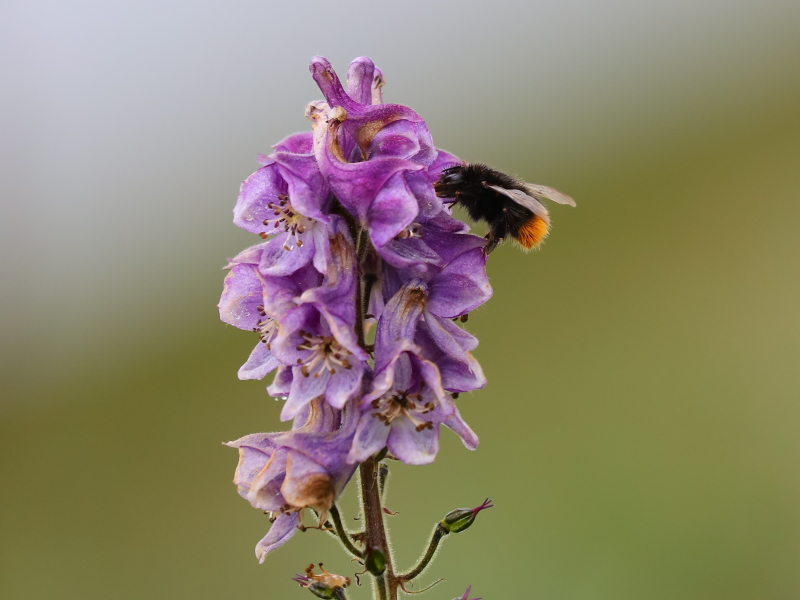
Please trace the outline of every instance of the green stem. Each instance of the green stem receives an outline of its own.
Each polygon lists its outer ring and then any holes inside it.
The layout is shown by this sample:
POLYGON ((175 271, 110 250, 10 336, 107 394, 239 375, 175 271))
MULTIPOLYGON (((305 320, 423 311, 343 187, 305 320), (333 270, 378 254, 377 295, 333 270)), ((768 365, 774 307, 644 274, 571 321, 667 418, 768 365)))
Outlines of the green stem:
POLYGON ((442 526, 441 523, 437 523, 425 554, 417 565, 410 571, 397 577, 400 581, 409 581, 420 575, 425 569, 434 557, 438 545, 443 537, 450 532, 442 526))
POLYGON ((352 542, 347 531, 342 522, 338 508, 335 504, 330 508, 330 513, 333 519, 336 533, 343 544, 356 558, 363 558, 363 552, 356 548, 352 542))

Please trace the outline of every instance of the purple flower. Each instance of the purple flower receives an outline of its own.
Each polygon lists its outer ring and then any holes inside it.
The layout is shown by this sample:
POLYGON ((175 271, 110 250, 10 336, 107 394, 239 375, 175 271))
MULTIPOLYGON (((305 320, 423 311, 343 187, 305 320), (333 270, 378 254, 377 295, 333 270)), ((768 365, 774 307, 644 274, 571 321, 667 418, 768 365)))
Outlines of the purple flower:
POLYGON ((307 134, 295 134, 277 145, 278 151, 269 156, 260 155, 259 159, 263 166, 243 182, 234 212, 234 223, 245 230, 270 240, 259 247, 261 252, 260 271, 267 275, 287 275, 312 261, 317 270, 324 273, 329 261, 325 225, 328 221, 329 190, 311 153, 311 137, 307 134))
POLYGON ((271 352, 271 343, 277 334, 279 321, 294 304, 293 298, 300 295, 303 291, 318 284, 321 277, 310 265, 299 269, 287 277, 275 277, 262 275, 258 268, 259 253, 257 248, 250 248, 231 260, 229 265, 231 269, 225 280, 223 292, 219 305, 221 320, 238 328, 257 332, 260 339, 247 362, 239 369, 239 379, 261 379, 281 364, 271 352))
MULTIPOLYGON (((473 247, 457 256, 441 269, 430 269, 421 275, 417 271, 385 268, 383 275, 383 292, 385 297, 399 294, 403 295, 403 301, 417 304, 415 310, 404 308, 407 314, 413 314, 415 321, 422 323, 430 339, 447 355, 465 364, 471 361, 468 353, 476 348, 478 340, 451 321, 456 318, 465 315, 487 301, 493 295, 485 270, 486 257, 481 248, 473 247), (417 290, 409 295, 408 290, 417 290)), ((390 319, 396 318, 389 314, 390 319)))
POLYGON ((268 552, 285 543, 302 523, 302 514, 305 508, 311 508, 319 514, 319 523, 323 523, 335 499, 339 496, 355 470, 355 466, 345 460, 351 444, 359 414, 354 402, 341 412, 318 400, 309 405, 297 416, 295 429, 287 432, 252 434, 226 444, 238 448, 240 457, 234 480, 240 495, 249 501, 255 508, 272 513, 275 520, 269 532, 256 546, 256 556, 262 562, 268 552))
MULTIPOLYGON (((427 179, 425 175, 413 175, 433 163, 437 154, 427 127, 419 115, 407 107, 393 104, 366 104, 366 99, 381 101, 379 92, 366 95, 367 81, 375 83, 374 66, 367 58, 357 59, 351 66, 349 88, 361 101, 357 101, 347 94, 329 62, 321 57, 313 57, 310 70, 326 99, 326 105, 317 105, 307 113, 314 122, 314 149, 320 170, 343 206, 367 228, 374 246, 378 248, 392 240, 414 221, 420 209, 414 189, 427 179)), ((429 201, 441 205, 429 185, 425 195, 429 201)))
MULTIPOLYGON (((368 355, 359 345, 354 331, 355 319, 355 291, 357 272, 353 242, 342 219, 333 214, 329 225, 331 262, 321 286, 306 290, 294 299, 295 307, 291 308, 281 317, 279 334, 272 345, 272 351, 281 363, 292 369, 287 400, 281 415, 281 420, 290 420, 312 399, 322 396, 332 407, 341 408, 347 400, 359 393, 368 355)), ((284 371, 280 374, 284 383, 288 383, 288 374, 284 371)))
POLYGON ((439 425, 444 424, 456 432, 468 448, 475 449, 479 440, 461 417, 452 399, 443 386, 440 368, 445 368, 444 378, 462 381, 472 376, 472 390, 482 386, 485 381, 479 369, 479 375, 473 374, 458 361, 441 361, 439 366, 424 356, 422 348, 411 341, 415 336, 418 324, 425 311, 425 289, 420 282, 405 287, 387 303, 378 325, 375 348, 375 372, 371 390, 363 397, 361 407, 364 412, 349 455, 350 461, 361 462, 385 446, 398 458, 407 464, 427 464, 433 461, 438 451, 439 425))
POLYGON ((476 449, 479 439, 463 420, 450 396, 443 389, 438 369, 435 364, 421 357, 419 348, 404 339, 396 345, 391 359, 376 374, 372 390, 361 400, 363 413, 348 459, 353 462, 362 462, 386 446, 395 456, 406 464, 419 465, 432 463, 438 451, 439 426, 443 424, 456 432, 469 449, 476 449))
POLYGON ((276 368, 280 363, 270 353, 270 343, 277 331, 277 322, 263 311, 265 302, 263 281, 255 265, 247 264, 234 265, 225 279, 223 291, 219 306, 221 320, 238 328, 255 331, 259 334, 259 341, 245 364, 239 370, 239 379, 261 379, 276 368))
POLYGON ((384 245, 376 249, 379 255, 391 266, 401 269, 415 268, 417 272, 426 271, 430 265, 441 267, 458 255, 473 248, 482 248, 485 243, 483 238, 466 233, 468 227, 462 222, 455 219, 445 210, 441 210, 434 217, 426 218, 421 212, 416 220, 384 245))

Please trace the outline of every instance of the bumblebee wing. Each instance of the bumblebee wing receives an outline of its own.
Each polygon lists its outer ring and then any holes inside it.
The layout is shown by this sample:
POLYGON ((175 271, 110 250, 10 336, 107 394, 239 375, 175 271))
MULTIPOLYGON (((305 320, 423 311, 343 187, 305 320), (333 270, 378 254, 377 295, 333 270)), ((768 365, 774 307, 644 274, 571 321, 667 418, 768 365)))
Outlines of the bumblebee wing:
POLYGON ((549 219, 548 212, 544 205, 535 198, 520 190, 514 189, 509 189, 493 185, 486 186, 506 196, 522 206, 528 209, 549 224, 549 219))
POLYGON ((560 204, 575 207, 576 205, 575 201, 569 196, 553 188, 536 184, 525 183, 529 193, 538 199, 547 199, 560 204))

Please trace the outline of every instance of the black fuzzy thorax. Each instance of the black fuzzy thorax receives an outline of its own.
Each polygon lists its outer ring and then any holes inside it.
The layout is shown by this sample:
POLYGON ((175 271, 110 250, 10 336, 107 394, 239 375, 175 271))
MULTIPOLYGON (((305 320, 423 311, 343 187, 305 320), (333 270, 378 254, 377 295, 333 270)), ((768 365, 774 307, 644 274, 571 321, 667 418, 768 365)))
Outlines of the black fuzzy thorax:
POLYGON ((453 204, 459 204, 466 210, 473 221, 484 221, 488 224, 490 231, 488 238, 499 241, 509 235, 516 238, 521 227, 533 217, 533 213, 510 198, 488 187, 493 185, 499 187, 527 192, 523 183, 504 173, 494 170, 483 164, 467 164, 452 167, 444 170, 440 178, 434 185, 438 197, 454 199, 453 204))

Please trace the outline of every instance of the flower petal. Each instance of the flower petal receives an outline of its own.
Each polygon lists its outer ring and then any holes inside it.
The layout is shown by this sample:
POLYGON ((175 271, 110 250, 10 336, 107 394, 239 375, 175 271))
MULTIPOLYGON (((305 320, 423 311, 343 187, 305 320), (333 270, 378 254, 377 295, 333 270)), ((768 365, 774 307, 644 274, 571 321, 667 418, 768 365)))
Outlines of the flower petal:
POLYGON ((234 266, 225 278, 223 291, 218 305, 221 320, 240 329, 253 331, 262 318, 257 307, 263 304, 261 280, 256 269, 251 265, 242 264, 234 266))
POLYGON ((426 307, 431 313, 444 318, 452 318, 465 314, 486 302, 492 296, 492 290, 485 272, 486 256, 481 248, 475 248, 464 253, 447 264, 441 272, 429 282, 429 294, 426 307))
POLYGON ((367 412, 362 414, 354 440, 347 459, 348 463, 359 463, 365 461, 372 455, 381 450, 386 444, 391 428, 377 418, 373 418, 371 413, 367 412))
POLYGON ((414 339, 418 323, 425 307, 426 284, 418 278, 407 283, 395 294, 391 298, 384 309, 378 324, 375 341, 376 370, 380 369, 390 360, 392 355, 400 350, 388 350, 399 340, 409 341, 414 339))
MULTIPOLYGON (((273 276, 286 276, 293 273, 310 262, 313 258, 315 251, 314 236, 308 232, 304 237, 302 246, 298 246, 295 239, 289 232, 276 235, 265 244, 259 267, 261 274, 273 276)), ((309 228, 316 227, 311 224, 309 228)))
POLYGON ((251 353, 246 363, 239 369, 238 374, 239 379, 244 380, 249 380, 254 379, 259 380, 278 367, 280 363, 272 354, 265 343, 259 342, 251 353))
POLYGON ((370 205, 366 215, 366 223, 369 229, 370 236, 376 248, 386 244, 413 222, 419 211, 419 207, 416 198, 408 188, 402 173, 397 173, 387 180, 370 205))
POLYGON ((444 421, 444 425, 446 426, 456 433, 461 438, 463 445, 470 450, 474 450, 478 447, 479 440, 477 436, 466 423, 462 418, 457 408, 454 413, 444 421))
POLYGON ((281 487, 281 493, 288 503, 293 506, 304 507, 311 507, 319 513, 324 513, 330 509, 335 498, 335 488, 328 472, 323 466, 296 450, 289 450, 286 469, 287 475, 281 487))
POLYGON ((293 134, 273 146, 276 151, 293 153, 298 154, 309 154, 313 153, 313 132, 302 132, 300 133, 293 134))
POLYGON ((246 231, 257 234, 264 232, 271 233, 264 225, 263 220, 273 217, 273 211, 266 206, 271 202, 279 202, 278 195, 287 193, 288 189, 286 183, 280 175, 277 165, 270 164, 259 169, 248 177, 242 184, 237 202, 234 208, 234 223, 246 231))
POLYGON ((285 448, 278 448, 269 458, 261 470, 252 480, 245 498, 250 502, 252 506, 261 510, 274 511, 279 510, 285 501, 280 492, 280 485, 282 477, 286 470, 287 452, 285 448))
POLYGON ((393 266, 400 268, 407 268, 417 266, 425 268, 428 263, 436 265, 441 262, 440 256, 433 250, 428 245, 424 239, 414 238, 407 239, 393 239, 381 247, 377 248, 377 251, 383 259, 393 266))
POLYGON ((434 315, 426 309, 423 314, 425 323, 432 339, 441 350, 452 357, 465 363, 469 362, 466 352, 473 350, 476 347, 478 342, 476 338, 462 329, 457 325, 448 319, 444 319, 434 315))
POLYGON ((293 378, 292 367, 283 365, 279 366, 272 383, 268 386, 267 391, 272 397, 286 397, 290 393, 291 385, 293 378))
POLYGON ((303 215, 312 219, 326 223, 328 219, 326 208, 328 201, 328 188, 320 172, 313 154, 301 155, 278 152, 274 157, 280 174, 286 183, 287 187, 287 194, 293 208, 303 215))
POLYGON ((255 552, 257 558, 260 564, 263 563, 268 553, 279 547, 288 541, 294 534, 297 530, 297 526, 299 522, 298 515, 296 512, 280 514, 272 525, 266 536, 256 545, 255 552))
POLYGON ((362 104, 372 104, 372 88, 375 71, 375 66, 372 60, 367 57, 362 56, 355 59, 351 62, 348 68, 347 81, 348 86, 347 91, 347 95, 356 102, 362 104))
POLYGON ((280 415, 281 421, 287 421, 293 419, 304 406, 313 399, 323 395, 331 376, 327 370, 323 370, 317 373, 318 377, 312 376, 304 376, 299 366, 294 368, 292 385, 289 395, 280 415))
POLYGON ((345 405, 346 401, 353 397, 359 390, 361 386, 361 381, 364 370, 364 363, 356 360, 351 363, 351 369, 346 369, 342 367, 337 367, 335 373, 331 375, 325 390, 325 398, 327 403, 336 408, 341 408, 345 405))
POLYGON ((431 429, 425 428, 420 431, 416 430, 415 424, 405 417, 399 417, 392 422, 391 429, 387 442, 388 447, 392 454, 406 464, 413 465, 419 465, 430 464, 435 458, 438 448, 439 427, 435 426, 431 429))

